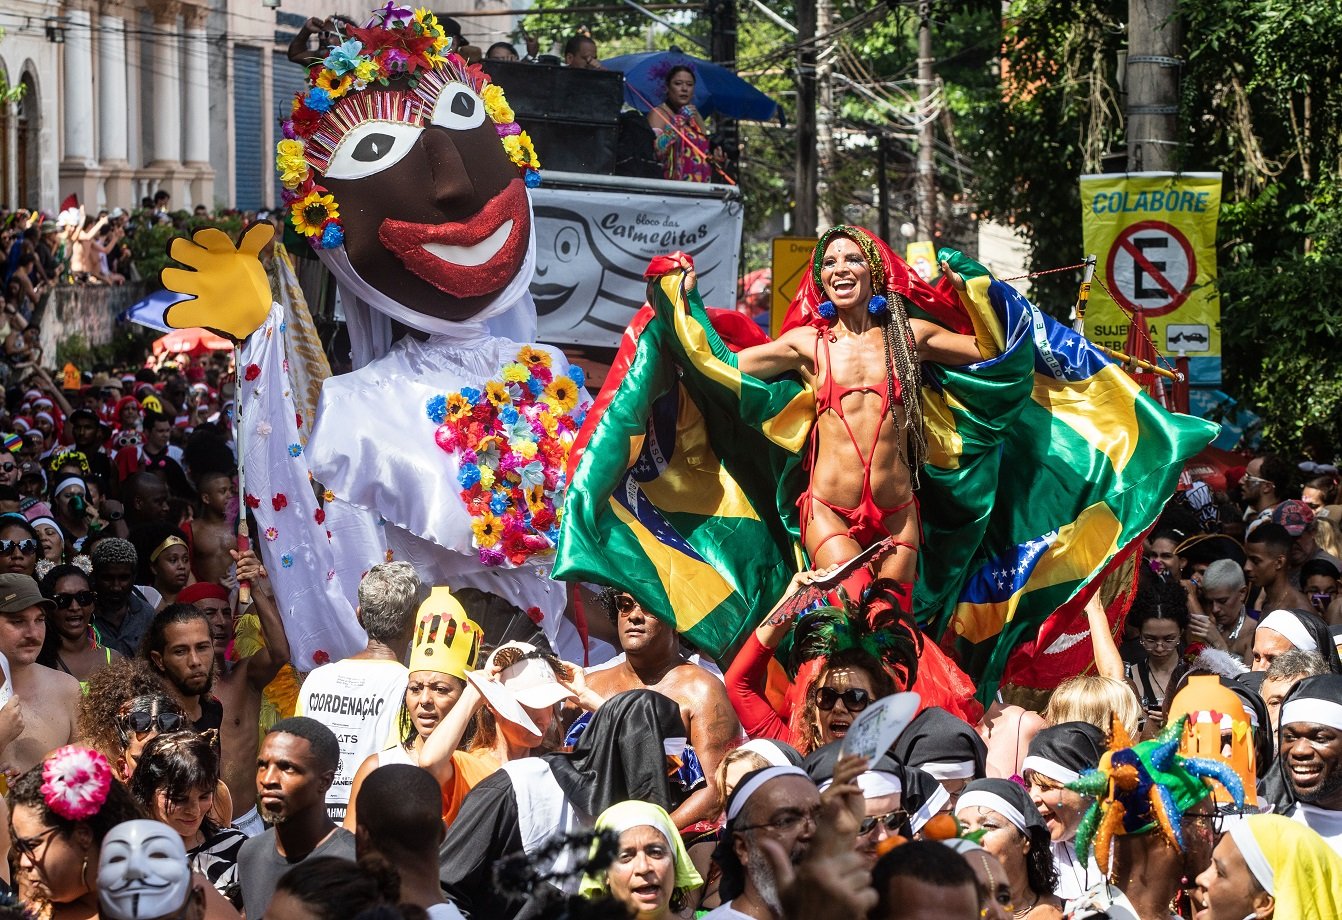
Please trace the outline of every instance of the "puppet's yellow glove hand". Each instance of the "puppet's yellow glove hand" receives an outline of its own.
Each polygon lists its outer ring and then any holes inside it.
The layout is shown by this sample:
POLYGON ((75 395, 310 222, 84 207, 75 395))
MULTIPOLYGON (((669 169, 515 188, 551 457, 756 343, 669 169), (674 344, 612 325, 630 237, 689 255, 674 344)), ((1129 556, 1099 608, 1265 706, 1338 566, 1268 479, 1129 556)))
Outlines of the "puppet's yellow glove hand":
POLYGON ((227 234, 216 228, 205 228, 196 232, 191 239, 181 237, 171 240, 169 256, 193 270, 176 267, 163 268, 160 276, 164 287, 174 292, 195 297, 169 307, 165 317, 168 325, 174 328, 204 327, 220 331, 240 341, 258 328, 269 314, 272 298, 267 276, 258 256, 274 235, 273 224, 262 222, 247 227, 237 247, 227 234))

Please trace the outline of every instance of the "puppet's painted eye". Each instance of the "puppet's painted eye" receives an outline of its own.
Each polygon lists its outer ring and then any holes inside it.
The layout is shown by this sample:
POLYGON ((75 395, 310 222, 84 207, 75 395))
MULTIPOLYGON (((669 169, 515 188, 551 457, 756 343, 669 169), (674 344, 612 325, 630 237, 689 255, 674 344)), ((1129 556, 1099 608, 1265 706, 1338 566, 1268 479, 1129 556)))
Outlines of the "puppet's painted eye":
POLYGON ((374 121, 362 124, 350 131, 340 142, 325 173, 326 178, 353 180, 373 175, 397 163, 413 148, 423 129, 417 126, 391 122, 374 121))
POLYGON ((466 130, 479 126, 485 120, 486 114, 483 102, 472 90, 462 84, 450 84, 441 91, 436 101, 431 121, 434 125, 454 130, 466 130))

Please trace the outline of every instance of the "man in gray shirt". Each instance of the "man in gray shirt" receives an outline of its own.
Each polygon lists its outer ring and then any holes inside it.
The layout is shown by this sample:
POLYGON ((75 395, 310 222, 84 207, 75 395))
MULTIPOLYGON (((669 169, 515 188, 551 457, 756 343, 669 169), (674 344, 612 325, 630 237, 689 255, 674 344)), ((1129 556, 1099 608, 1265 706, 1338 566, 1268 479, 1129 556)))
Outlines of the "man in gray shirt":
POLYGON ((256 781, 259 812, 270 829, 243 844, 238 859, 238 875, 247 917, 263 918, 280 877, 292 867, 313 858, 331 856, 355 860, 355 836, 334 823, 326 813, 325 796, 334 779, 341 755, 335 734, 319 722, 302 716, 279 721, 267 732, 258 755, 256 781))

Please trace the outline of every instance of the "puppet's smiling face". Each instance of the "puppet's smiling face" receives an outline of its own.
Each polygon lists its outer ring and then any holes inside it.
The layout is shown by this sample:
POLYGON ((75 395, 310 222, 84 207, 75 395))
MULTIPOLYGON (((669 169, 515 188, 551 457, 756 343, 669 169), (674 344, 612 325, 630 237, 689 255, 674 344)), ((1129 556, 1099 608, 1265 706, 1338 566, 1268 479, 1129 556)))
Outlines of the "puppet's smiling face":
POLYGON ((516 275, 524 263, 532 229, 525 183, 503 146, 481 98, 467 85, 446 78, 434 102, 411 114, 398 114, 397 103, 409 95, 394 80, 390 89, 375 86, 349 94, 326 119, 339 114, 343 129, 318 180, 339 202, 346 253, 354 270, 376 289, 417 312, 440 319, 466 321, 481 311, 516 275))

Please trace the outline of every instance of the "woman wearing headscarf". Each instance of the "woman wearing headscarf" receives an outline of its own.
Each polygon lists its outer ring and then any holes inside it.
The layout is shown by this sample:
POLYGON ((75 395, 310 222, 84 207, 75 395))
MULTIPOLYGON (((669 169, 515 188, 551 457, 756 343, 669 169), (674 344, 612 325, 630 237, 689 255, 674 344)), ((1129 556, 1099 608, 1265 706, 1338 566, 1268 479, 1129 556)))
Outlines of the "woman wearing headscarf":
POLYGON ((1272 611, 1260 619, 1255 631, 1251 670, 1265 671, 1276 657, 1292 648, 1315 652, 1323 657, 1333 674, 1342 673, 1342 663, 1326 622, 1314 613, 1303 609, 1280 609, 1272 611))
POLYGON ((624 801, 607 808, 596 820, 595 830, 617 833, 619 840, 613 863, 598 877, 584 876, 579 893, 590 898, 608 895, 621 903, 636 920, 669 920, 683 911, 686 893, 703 885, 703 880, 691 861, 679 833, 665 810, 659 806, 641 801, 624 801))
POLYGON ((1001 861, 1010 884, 1017 917, 1035 920, 1056 920, 1061 917, 1061 900, 1052 893, 1057 886, 1058 874, 1053 862, 1047 825, 1024 788, 1012 781, 999 779, 981 779, 970 783, 961 794, 954 813, 968 832, 985 831, 980 844, 1001 861))
POLYGON ((1199 914, 1200 920, 1269 920, 1332 920, 1342 915, 1342 860, 1315 832, 1281 815, 1252 815, 1234 824, 1216 845, 1210 865, 1196 879, 1205 912, 1199 914))
POLYGON ((1074 843, 1077 829, 1090 803, 1087 797, 1066 787, 1078 779, 1083 771, 1097 767, 1105 745, 1105 735, 1093 725, 1083 722, 1068 722, 1042 729, 1031 742, 1023 766, 1029 796, 1047 826, 1054 863, 1059 875, 1053 894, 1065 901, 1075 899, 1104 879, 1093 857, 1082 863, 1075 854, 1074 843))
MULTIPOLYGON (((655 691, 635 690, 614 695, 599 707, 571 753, 555 753, 513 761, 477 785, 465 799, 441 849, 441 879, 452 900, 471 914, 509 920, 544 894, 534 891, 526 901, 499 892, 491 883, 489 868, 502 857, 521 852, 535 855, 552 836, 590 827, 599 814, 618 802, 636 798, 669 809, 675 806, 668 781, 667 740, 684 738, 685 731, 678 704, 655 691)), ((550 869, 557 870, 568 856, 561 852, 550 869)))
POLYGON ((970 781, 986 776, 987 747, 972 726, 943 709, 928 708, 919 713, 895 742, 890 752, 895 759, 906 766, 919 768, 936 779, 949 794, 952 806, 957 797, 970 781))
MULTIPOLYGON (((933 817, 949 805, 950 795, 932 776, 917 768, 905 766, 887 754, 868 766, 855 780, 863 795, 865 814, 858 828, 856 849, 867 858, 870 869, 879 858, 878 846, 882 841, 894 836, 913 837, 933 817)), ((836 766, 842 754, 842 742, 835 742, 820 748, 806 759, 806 771, 823 794, 832 784, 836 766)))

